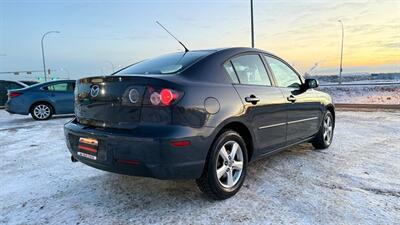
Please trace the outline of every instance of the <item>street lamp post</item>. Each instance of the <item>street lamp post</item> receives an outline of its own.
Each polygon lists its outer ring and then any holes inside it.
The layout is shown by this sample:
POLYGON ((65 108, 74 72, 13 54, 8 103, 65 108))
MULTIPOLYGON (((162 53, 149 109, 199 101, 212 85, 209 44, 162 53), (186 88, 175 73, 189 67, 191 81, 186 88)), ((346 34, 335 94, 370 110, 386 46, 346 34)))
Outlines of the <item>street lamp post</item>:
POLYGON ((341 23, 342 32, 341 49, 340 65, 339 76, 339 84, 342 84, 342 79, 343 63, 343 54, 344 38, 344 26, 342 21, 340 20, 337 21, 341 23))
POLYGON ((253 0, 250 0, 251 14, 251 45, 253 49, 255 45, 254 42, 254 26, 253 11, 253 0))
POLYGON ((41 40, 42 57, 43 63, 43 69, 45 82, 47 81, 46 70, 45 60, 44 47, 44 40, 45 36, 51 33, 61 33, 58 31, 49 31, 45 33, 44 33, 41 40))

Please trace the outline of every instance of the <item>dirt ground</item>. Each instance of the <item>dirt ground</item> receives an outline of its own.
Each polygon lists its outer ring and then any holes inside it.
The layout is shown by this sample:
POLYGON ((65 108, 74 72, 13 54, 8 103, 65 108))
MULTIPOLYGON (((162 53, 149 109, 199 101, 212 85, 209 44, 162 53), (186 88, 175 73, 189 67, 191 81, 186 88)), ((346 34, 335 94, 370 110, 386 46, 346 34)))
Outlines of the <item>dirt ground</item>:
POLYGON ((328 150, 316 151, 308 144, 299 145, 271 157, 257 161, 250 165, 247 178, 241 191, 233 198, 223 201, 212 201, 205 197, 196 187, 194 181, 163 181, 147 178, 132 177, 114 174, 94 169, 83 164, 70 162, 70 156, 64 142, 62 126, 71 117, 58 117, 49 121, 41 122, 34 121, 28 116, 10 115, 3 110, 0 111, 0 224, 381 224, 400 224, 400 112, 337 112, 337 123, 333 144, 328 150))

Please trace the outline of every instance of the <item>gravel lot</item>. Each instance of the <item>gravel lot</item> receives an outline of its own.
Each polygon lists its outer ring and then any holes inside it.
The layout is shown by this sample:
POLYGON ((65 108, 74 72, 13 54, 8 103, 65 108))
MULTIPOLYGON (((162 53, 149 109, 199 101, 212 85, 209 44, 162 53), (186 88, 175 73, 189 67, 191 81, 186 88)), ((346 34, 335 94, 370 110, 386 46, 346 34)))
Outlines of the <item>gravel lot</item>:
POLYGON ((315 152, 310 144, 300 145, 268 158, 260 160, 250 165, 247 178, 241 191, 233 198, 218 202, 209 200, 199 192, 193 181, 163 181, 147 178, 132 177, 105 172, 91 168, 80 163, 70 163, 69 154, 64 142, 62 126, 71 117, 58 117, 49 121, 37 122, 26 116, 9 115, 4 110, 0 110, 0 224, 194 224, 400 224, 400 112, 338 112, 335 138, 332 146, 327 150, 315 152))

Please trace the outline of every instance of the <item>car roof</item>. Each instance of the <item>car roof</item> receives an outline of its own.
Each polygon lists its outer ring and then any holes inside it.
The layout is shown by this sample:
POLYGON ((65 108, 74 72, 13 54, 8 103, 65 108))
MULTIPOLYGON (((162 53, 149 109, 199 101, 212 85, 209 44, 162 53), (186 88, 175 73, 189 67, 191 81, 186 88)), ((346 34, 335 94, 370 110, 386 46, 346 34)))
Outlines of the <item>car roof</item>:
POLYGON ((27 87, 30 88, 35 88, 39 87, 40 88, 44 86, 56 83, 67 82, 73 83, 71 82, 76 82, 76 80, 68 80, 64 79, 62 80, 55 80, 39 83, 38 83, 27 87))
POLYGON ((44 82, 42 84, 46 83, 61 82, 74 82, 77 80, 60 79, 62 80, 55 80, 44 82))
POLYGON ((25 87, 29 86, 28 85, 23 83, 19 81, 11 80, 0 80, 0 82, 11 82, 19 84, 25 87))
POLYGON ((210 54, 218 52, 220 53, 229 52, 234 52, 238 53, 245 52, 258 52, 276 56, 276 55, 270 52, 263 50, 255 48, 245 47, 226 47, 224 48, 204 49, 192 50, 189 51, 191 52, 206 51, 210 53, 210 54))

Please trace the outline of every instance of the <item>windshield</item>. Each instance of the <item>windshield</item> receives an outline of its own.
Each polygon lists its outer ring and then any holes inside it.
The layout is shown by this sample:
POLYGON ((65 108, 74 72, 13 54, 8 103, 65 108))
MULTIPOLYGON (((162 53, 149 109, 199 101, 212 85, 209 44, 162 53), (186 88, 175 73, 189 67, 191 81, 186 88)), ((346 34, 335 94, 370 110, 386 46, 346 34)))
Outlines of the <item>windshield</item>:
POLYGON ((124 74, 169 74, 176 73, 184 69, 190 65, 194 62, 210 53, 209 51, 191 51, 185 52, 174 53, 143 61, 140 62, 126 68, 118 72, 117 75, 124 74))

